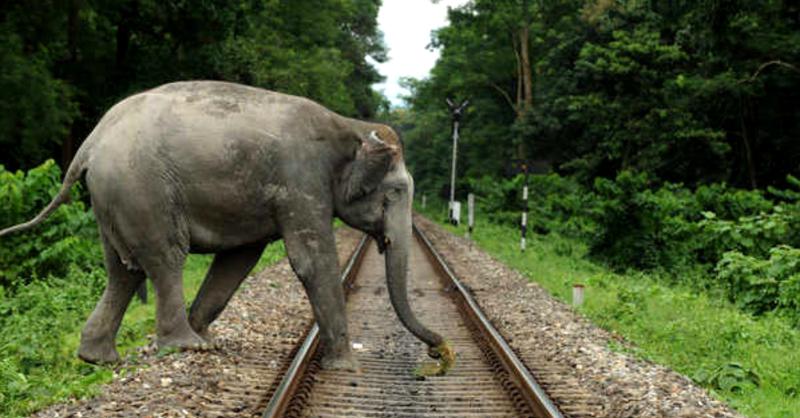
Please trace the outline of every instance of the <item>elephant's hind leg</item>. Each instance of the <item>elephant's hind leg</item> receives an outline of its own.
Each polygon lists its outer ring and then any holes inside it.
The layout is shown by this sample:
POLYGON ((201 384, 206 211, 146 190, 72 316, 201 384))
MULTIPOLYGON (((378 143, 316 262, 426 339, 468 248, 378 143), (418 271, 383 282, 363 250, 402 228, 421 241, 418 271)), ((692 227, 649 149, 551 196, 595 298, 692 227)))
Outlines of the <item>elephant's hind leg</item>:
POLYGON ((108 239, 103 236, 104 257, 108 278, 108 284, 100 300, 87 321, 81 335, 81 341, 78 354, 81 359, 91 363, 112 363, 119 361, 119 356, 115 348, 115 337, 128 305, 135 291, 145 280, 145 274, 140 271, 131 271, 126 268, 108 239))
POLYGON ((217 253, 200 289, 190 309, 189 321, 192 328, 210 343, 212 338, 208 333, 208 327, 219 315, 226 306, 232 296, 246 276, 258 261, 267 243, 261 242, 217 253))
POLYGON ((153 245, 160 250, 139 258, 140 262, 150 278, 155 289, 157 342, 160 349, 206 349, 210 346, 190 327, 184 302, 183 287, 183 267, 186 256, 185 252, 173 247, 153 245))

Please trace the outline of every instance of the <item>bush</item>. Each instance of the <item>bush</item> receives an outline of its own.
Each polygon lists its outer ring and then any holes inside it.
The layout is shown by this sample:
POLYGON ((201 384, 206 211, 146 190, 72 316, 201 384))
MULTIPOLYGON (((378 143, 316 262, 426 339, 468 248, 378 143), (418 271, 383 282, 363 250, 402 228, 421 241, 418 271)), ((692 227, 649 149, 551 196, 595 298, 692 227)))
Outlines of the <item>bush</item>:
POLYGON ((676 269, 693 263, 699 244, 696 238, 699 226, 693 221, 700 216, 700 207, 691 192, 679 185, 666 184, 653 192, 646 175, 623 171, 614 181, 602 178, 596 179, 594 186, 598 204, 591 214, 597 227, 596 232, 589 239, 590 252, 618 269, 632 268, 647 269, 657 268, 676 269))
MULTIPOLYGON (((531 175, 528 179, 529 195, 528 208, 529 212, 528 219, 529 229, 540 234, 546 234, 553 232, 569 236, 583 236, 594 228, 587 214, 593 203, 591 194, 582 186, 573 179, 555 174, 548 175, 531 175)), ((522 193, 525 180, 523 174, 510 179, 497 179, 486 176, 479 179, 470 181, 470 187, 477 194, 482 210, 493 223, 518 226, 521 220, 521 212, 523 208, 522 193)))
MULTIPOLYGON (((81 195, 80 187, 74 186, 72 195, 73 202, 60 207, 41 225, 31 230, 2 237, 0 248, 0 285, 12 289, 36 279, 49 276, 64 277, 74 265, 87 272, 103 266, 93 215, 79 199, 81 195)), ((61 171, 52 159, 25 173, 19 171, 12 173, 0 166, 0 229, 31 219, 43 209, 57 193, 61 186, 61 171)))
POLYGON ((757 314, 761 314, 772 311, 778 311, 792 318, 796 323, 800 323, 800 249, 795 248, 784 245, 780 245, 769 250, 769 259, 763 259, 743 254, 737 251, 726 252, 715 269, 719 282, 727 286, 729 300, 744 309, 757 314))
MULTIPOLYGON (((0 238, 0 357, 0 416, 24 416, 43 404, 72 395, 82 396, 91 393, 96 382, 108 379, 111 370, 82 363, 73 355, 77 344, 77 330, 93 307, 103 289, 106 275, 102 267, 102 255, 92 214, 80 200, 80 187, 74 187, 72 203, 63 205, 39 226, 31 230, 0 238)), ((0 229, 29 220, 46 206, 61 187, 61 172, 56 164, 51 160, 25 173, 21 172, 11 173, 0 167, 0 229)))
POLYGON ((800 245, 800 212, 797 205, 778 205, 764 197, 763 192, 732 189, 723 184, 702 186, 693 192, 679 184, 664 184, 655 189, 644 174, 623 172, 614 180, 600 178, 595 180, 595 209, 591 213, 597 228, 595 234, 589 237, 590 252, 616 268, 661 269, 678 272, 697 267, 710 271, 726 252, 735 250, 745 254, 765 256, 771 248, 779 244, 800 245))
POLYGON ((721 259, 724 253, 731 251, 737 251, 744 254, 761 257, 765 257, 773 247, 783 244, 799 246, 800 242, 800 219, 797 215, 795 208, 787 206, 775 206, 770 213, 761 213, 757 215, 741 217, 735 221, 720 219, 712 212, 703 213, 705 219, 699 223, 703 245, 703 251, 702 260, 715 263, 721 259))
MULTIPOLYGON (((654 184, 646 174, 623 171, 614 179, 596 178, 590 191, 572 179, 555 175, 529 176, 529 229, 540 234, 555 233, 565 236, 581 238, 588 245, 589 254, 618 270, 636 269, 661 271, 660 277, 676 279, 693 288, 723 292, 743 310, 756 314, 778 310, 796 317, 800 304, 800 273, 795 272, 792 260, 800 246, 800 192, 792 190, 769 190, 783 202, 777 204, 766 197, 763 192, 735 189, 721 183, 702 186, 693 191, 678 184, 654 184)), ((524 177, 520 175, 512 179, 501 180, 485 177, 471 182, 472 189, 479 197, 480 208, 492 223, 515 226, 519 224, 524 177)), ((790 176, 789 183, 800 190, 800 181, 790 176)))

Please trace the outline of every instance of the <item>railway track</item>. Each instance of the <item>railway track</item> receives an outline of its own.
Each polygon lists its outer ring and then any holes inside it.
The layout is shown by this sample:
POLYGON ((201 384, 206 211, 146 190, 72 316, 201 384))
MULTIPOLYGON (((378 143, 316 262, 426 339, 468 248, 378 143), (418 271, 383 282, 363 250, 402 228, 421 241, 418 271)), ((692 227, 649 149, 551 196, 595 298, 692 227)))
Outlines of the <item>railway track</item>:
POLYGON ((466 289, 462 286, 436 252, 422 232, 415 227, 416 242, 411 254, 412 273, 409 288, 414 300, 414 308, 423 322, 444 333, 450 340, 458 354, 456 366, 445 376, 419 378, 414 375, 415 367, 427 360, 425 346, 403 328, 391 307, 385 288, 384 261, 370 241, 362 239, 341 276, 348 291, 347 316, 355 353, 362 367, 362 373, 321 370, 318 363, 316 325, 310 330, 269 402, 262 417, 536 417, 561 418, 561 413, 506 343, 481 312, 466 289))

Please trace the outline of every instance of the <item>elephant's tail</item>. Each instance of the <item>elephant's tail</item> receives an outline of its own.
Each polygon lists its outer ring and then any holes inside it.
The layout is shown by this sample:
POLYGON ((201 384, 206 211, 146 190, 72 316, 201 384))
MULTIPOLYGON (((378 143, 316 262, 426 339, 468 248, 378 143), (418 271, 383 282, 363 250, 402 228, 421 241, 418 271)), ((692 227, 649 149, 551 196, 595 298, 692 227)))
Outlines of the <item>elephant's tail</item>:
POLYGON ((34 218, 27 222, 19 224, 0 230, 0 237, 12 233, 26 230, 38 225, 42 222, 54 211, 62 204, 69 200, 71 187, 77 182, 86 168, 91 140, 87 139, 79 149, 68 168, 60 190, 47 206, 34 218))

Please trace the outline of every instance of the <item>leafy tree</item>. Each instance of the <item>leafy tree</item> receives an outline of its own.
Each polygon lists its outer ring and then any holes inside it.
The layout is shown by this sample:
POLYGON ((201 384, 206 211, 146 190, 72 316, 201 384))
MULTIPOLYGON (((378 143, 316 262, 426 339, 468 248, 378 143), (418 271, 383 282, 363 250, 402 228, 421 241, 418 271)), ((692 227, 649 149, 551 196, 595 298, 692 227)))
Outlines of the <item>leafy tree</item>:
POLYGON ((346 115, 371 118, 384 101, 370 86, 382 78, 366 58, 381 62, 386 59, 385 47, 376 23, 380 0, 306 0, 287 2, 275 0, 205 0, 189 2, 182 0, 70 0, 62 2, 33 0, 4 2, 0 7, 0 88, 0 143, 11 152, 0 155, 0 162, 11 169, 31 166, 50 156, 59 157, 64 166, 105 111, 122 97, 171 81, 187 79, 214 79, 238 82, 308 97, 346 115))
MULTIPOLYGON (((780 0, 736 1, 706 1, 608 0, 551 2, 491 1, 475 0, 449 11, 450 25, 435 32, 432 43, 442 54, 428 79, 408 81, 413 91, 408 103, 415 120, 426 121, 408 129, 409 155, 415 155, 417 147, 446 148, 448 125, 442 102, 445 96, 469 96, 473 104, 463 131, 462 176, 507 176, 513 158, 546 160, 559 173, 574 174, 587 186, 598 176, 614 178, 620 171, 631 170, 647 173, 656 185, 667 180, 692 186, 721 181, 744 187, 784 186, 786 173, 799 171, 798 121, 800 81, 800 6, 780 0), (531 82, 527 83, 520 67, 519 27, 528 29, 531 82), (533 93, 529 102, 520 100, 529 86, 533 93)), ((420 181, 441 184, 447 173, 437 171, 434 178, 420 181)), ((425 159, 412 162, 413 168, 435 165, 425 159)))

